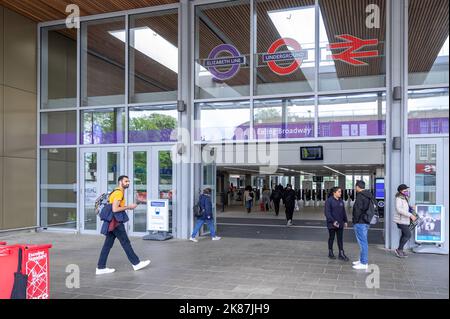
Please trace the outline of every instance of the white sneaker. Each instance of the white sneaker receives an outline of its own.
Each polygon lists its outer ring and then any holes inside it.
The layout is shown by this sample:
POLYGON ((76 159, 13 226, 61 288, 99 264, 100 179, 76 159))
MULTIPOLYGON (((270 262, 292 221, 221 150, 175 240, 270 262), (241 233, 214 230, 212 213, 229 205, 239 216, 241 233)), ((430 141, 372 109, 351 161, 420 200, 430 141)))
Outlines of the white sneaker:
POLYGON ((145 260, 147 261, 142 261, 138 264, 137 265, 133 265, 133 269, 136 271, 137 271, 146 267, 150 264, 151 261, 149 260, 145 260))
POLYGON ((212 240, 217 241, 217 240, 221 240, 221 237, 216 236, 212 238, 212 240))
POLYGON ((100 275, 107 274, 115 272, 115 269, 106 268, 102 269, 100 269, 96 268, 96 275, 100 275))
POLYGON ((354 269, 359 270, 367 270, 368 268, 368 264, 364 264, 358 263, 360 264, 357 264, 351 267, 354 269))
POLYGON ((287 223, 287 226, 292 226, 292 222, 290 219, 287 223))
POLYGON ((357 261, 353 261, 353 263, 352 261, 353 265, 357 265, 361 263, 359 260, 357 261))
POLYGON ((197 243, 198 241, 196 238, 192 237, 190 237, 189 240, 193 242, 197 243))

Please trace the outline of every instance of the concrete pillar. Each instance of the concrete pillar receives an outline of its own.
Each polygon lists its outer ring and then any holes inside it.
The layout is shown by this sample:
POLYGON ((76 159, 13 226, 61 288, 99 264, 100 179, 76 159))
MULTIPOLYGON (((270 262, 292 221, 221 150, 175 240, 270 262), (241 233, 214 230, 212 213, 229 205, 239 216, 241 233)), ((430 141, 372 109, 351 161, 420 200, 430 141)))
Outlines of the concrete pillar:
POLYGON ((390 9, 387 19, 390 23, 390 31, 387 35, 387 56, 389 57, 387 65, 387 81, 388 89, 387 93, 386 122, 386 171, 387 175, 385 181, 386 192, 385 203, 385 248, 392 249, 398 245, 399 237, 399 233, 396 226, 392 221, 392 213, 394 209, 394 196, 396 192, 397 185, 403 182, 404 176, 404 171, 398 167, 404 167, 405 160, 408 160, 405 154, 408 149, 406 138, 405 125, 407 114, 406 106, 407 94, 406 86, 407 84, 404 73, 408 70, 406 54, 407 46, 406 40, 407 34, 406 22, 407 17, 406 12, 407 9, 405 1, 389 1, 390 9), (395 100, 391 97, 394 87, 401 87, 403 90, 401 100, 395 100), (392 146, 394 137, 401 138, 401 150, 394 150, 392 146))
POLYGON ((245 183, 244 187, 248 186, 249 185, 253 186, 251 182, 251 174, 246 174, 245 177, 245 183))
POLYGON ((340 175, 338 177, 338 186, 344 190, 346 187, 346 176, 340 175))

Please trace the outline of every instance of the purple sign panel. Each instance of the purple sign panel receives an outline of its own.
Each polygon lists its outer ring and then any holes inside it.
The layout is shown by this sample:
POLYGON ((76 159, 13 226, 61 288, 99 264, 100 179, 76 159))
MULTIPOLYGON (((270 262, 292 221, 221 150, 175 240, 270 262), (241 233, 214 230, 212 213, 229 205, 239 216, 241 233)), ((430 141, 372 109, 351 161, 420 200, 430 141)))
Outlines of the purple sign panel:
POLYGON ((171 139, 171 135, 173 131, 173 129, 154 129, 156 130, 134 131, 130 131, 129 134, 129 142, 132 143, 157 142, 174 142, 177 140, 175 139, 171 139))
POLYGON ((274 139, 297 138, 303 138, 314 137, 314 125, 311 121, 311 123, 287 123, 289 124, 274 123, 256 124, 254 125, 255 139, 274 139))
POLYGON ((111 144, 124 143, 124 131, 102 132, 95 131, 93 132, 88 131, 81 134, 81 143, 86 145, 91 144, 111 144))
POLYGON ((213 76, 215 78, 219 80, 226 80, 231 78, 235 76, 239 70, 241 65, 245 63, 245 57, 241 55, 237 48, 231 45, 227 44, 222 44, 216 47, 209 53, 208 59, 204 60, 204 65, 213 76), (224 67, 228 67, 226 71, 221 71, 218 69, 224 67), (223 53, 225 53, 229 56, 218 56, 223 53))
POLYGON ((41 145, 75 145, 76 143, 76 133, 55 133, 51 134, 41 134, 40 137, 40 141, 41 145))
POLYGON ((442 134, 449 133, 449 120, 448 116, 443 118, 424 118, 408 119, 408 134, 442 134))
POLYGON ((319 137, 353 137, 376 136, 380 136, 385 135, 385 120, 368 120, 366 121, 353 121, 335 122, 331 122, 319 123, 319 137))

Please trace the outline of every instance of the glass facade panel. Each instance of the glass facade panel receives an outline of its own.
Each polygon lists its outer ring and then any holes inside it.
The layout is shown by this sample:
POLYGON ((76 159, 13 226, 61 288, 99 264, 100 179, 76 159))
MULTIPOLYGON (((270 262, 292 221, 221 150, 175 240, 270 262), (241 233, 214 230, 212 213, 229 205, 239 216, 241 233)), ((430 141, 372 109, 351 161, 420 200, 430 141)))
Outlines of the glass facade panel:
POLYGON ((130 68, 129 83, 129 103, 143 103, 159 101, 177 101, 178 79, 179 68, 178 65, 178 15, 176 10, 174 11, 167 11, 141 14, 130 17, 129 42, 130 42, 129 53, 130 68))
POLYGON ((171 136, 173 131, 176 129, 178 122, 178 113, 175 106, 168 106, 166 107, 162 107, 158 109, 147 107, 138 107, 130 108, 129 113, 129 142, 132 143, 155 142, 172 142, 176 141, 176 136, 171 136))
POLYGON ((64 26, 54 26, 41 29, 41 85, 41 108, 45 109, 68 108, 77 106, 77 34, 76 29, 68 29, 64 26))
POLYGON ((246 140, 250 138, 250 102, 225 102, 223 103, 201 103, 197 105, 197 112, 195 138, 198 141, 215 141, 238 140, 246 140))
POLYGON ((435 0, 431 1, 415 0, 408 0, 409 17, 408 22, 408 37, 409 43, 408 47, 409 61, 409 75, 408 80, 410 85, 449 84, 449 4, 448 0, 435 0))
POLYGON ((96 230, 97 226, 97 216, 95 212, 95 202, 96 198, 100 195, 100 187, 99 183, 101 182, 98 177, 99 175, 99 169, 102 169, 98 165, 100 160, 97 152, 86 152, 83 159, 84 185, 84 197, 83 201, 84 205, 84 230, 96 230))
POLYGON ((415 180, 415 202, 418 204, 436 204, 436 152, 437 144, 421 144, 416 146, 416 164, 415 173, 416 171, 415 180))
POLYGON ((366 94, 324 96, 319 98, 319 118, 318 137, 354 137, 377 136, 385 136, 385 122, 386 102, 384 93, 368 93, 366 94))
POLYGON ((196 37, 195 44, 195 99, 237 97, 250 95, 250 70, 249 66, 250 60, 250 5, 248 0, 239 0, 210 5, 197 6, 195 10, 195 33, 196 37))
POLYGON ((81 94, 82 98, 81 103, 82 106, 87 106, 116 105, 125 103, 125 17, 118 17, 116 18, 89 21, 81 23, 81 94))
POLYGON ((77 153, 75 148, 43 149, 40 153, 40 211, 41 225, 44 227, 49 227, 77 229, 77 172, 77 153))
POLYGON ((133 220, 134 228, 133 228, 135 232, 146 232, 147 204, 148 181, 147 160, 147 151, 134 151, 133 154, 133 185, 132 185, 134 193, 133 196, 135 202, 138 206, 133 213, 133 220))
POLYGON ((81 126, 82 134, 80 144, 107 144, 124 143, 125 119, 124 108, 112 108, 110 109, 106 109, 91 111, 83 111, 81 114, 82 121, 81 126))
POLYGON ((319 28, 320 65, 319 72, 319 89, 323 91, 386 87, 386 67, 385 50, 386 28, 386 14, 387 0, 319 0, 320 15, 319 28))
POLYGON ((171 151, 158 151, 158 164, 159 170, 158 187, 159 199, 169 199, 169 232, 171 233, 173 229, 172 226, 172 220, 173 210, 172 206, 173 202, 172 203, 173 195, 173 166, 171 156, 171 151))
POLYGON ((76 111, 69 111, 65 112, 49 112, 41 113, 41 128, 40 141, 41 145, 74 145, 77 143, 76 136, 76 124, 77 120, 76 111))
POLYGON ((410 89, 408 96, 408 134, 436 134, 449 133, 449 92, 448 88, 441 88, 443 89, 411 90, 410 89))
POLYGON ((301 138, 309 138, 314 137, 314 130, 315 108, 313 98, 303 98, 301 99, 279 99, 255 101, 254 108, 254 134, 255 139, 278 139, 301 138))
POLYGON ((256 83, 255 94, 260 95, 307 92, 314 91, 315 73, 315 0, 297 1, 277 0, 279 1, 257 0, 256 4, 257 12, 257 53, 255 57, 256 76, 256 83))

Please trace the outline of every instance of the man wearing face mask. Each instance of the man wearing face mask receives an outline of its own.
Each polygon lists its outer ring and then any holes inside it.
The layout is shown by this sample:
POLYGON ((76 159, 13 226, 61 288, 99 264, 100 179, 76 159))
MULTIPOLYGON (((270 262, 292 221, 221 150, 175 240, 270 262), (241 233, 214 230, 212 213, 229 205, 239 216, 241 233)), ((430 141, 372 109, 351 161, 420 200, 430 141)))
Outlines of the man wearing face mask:
POLYGON ((400 258, 405 258, 407 256, 403 249, 405 245, 411 237, 411 231, 409 227, 410 223, 410 220, 415 221, 416 217, 411 213, 415 208, 414 206, 410 206, 409 202, 409 198, 410 194, 408 185, 402 184, 398 186, 398 191, 395 197, 395 208, 396 206, 395 214, 393 218, 394 223, 396 223, 398 228, 401 230, 401 236, 398 249, 395 250, 396 256, 400 258))

